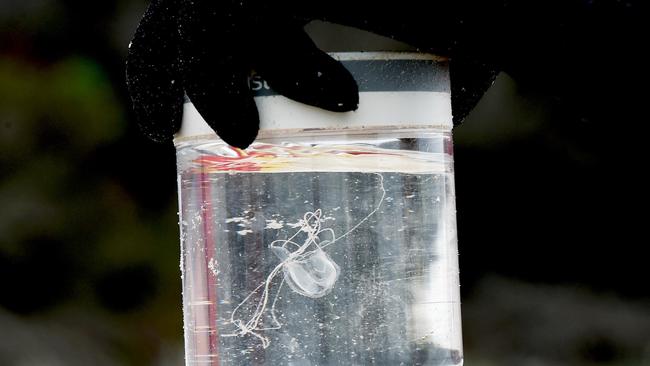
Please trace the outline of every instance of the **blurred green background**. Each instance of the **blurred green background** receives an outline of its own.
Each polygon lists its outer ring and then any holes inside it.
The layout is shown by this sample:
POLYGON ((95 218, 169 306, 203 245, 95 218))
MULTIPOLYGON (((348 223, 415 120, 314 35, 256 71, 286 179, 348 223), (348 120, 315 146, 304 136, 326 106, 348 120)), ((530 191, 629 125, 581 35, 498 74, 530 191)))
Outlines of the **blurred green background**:
MULTIPOLYGON (((128 42, 146 6, 146 1, 124 0, 93 2, 77 0, 3 0, 0 4, 0 365, 180 365, 183 361, 181 300, 174 147, 148 142, 136 129, 124 83, 124 60, 128 42)), ((464 124, 455 130, 456 167, 464 333, 467 365, 650 365, 650 288, 647 284, 645 223, 642 204, 647 182, 635 174, 647 164, 641 156, 627 155, 629 142, 610 125, 584 123, 568 116, 566 110, 549 98, 522 87, 503 73, 464 124)))

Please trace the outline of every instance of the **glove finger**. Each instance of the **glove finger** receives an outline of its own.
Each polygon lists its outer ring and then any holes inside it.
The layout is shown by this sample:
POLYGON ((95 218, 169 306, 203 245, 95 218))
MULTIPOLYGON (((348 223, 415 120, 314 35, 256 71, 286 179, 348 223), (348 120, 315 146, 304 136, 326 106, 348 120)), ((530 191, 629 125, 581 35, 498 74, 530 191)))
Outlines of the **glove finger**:
POLYGON ((256 138, 259 125, 259 118, 252 94, 248 86, 248 78, 250 66, 243 62, 241 47, 243 42, 240 30, 243 25, 240 17, 228 7, 229 2, 209 1, 182 1, 180 31, 183 41, 180 45, 181 55, 181 70, 183 77, 185 91, 200 114, 210 126, 225 142, 236 147, 245 148, 256 138))
POLYGON ((449 65, 450 69, 451 91, 453 119, 454 126, 460 124, 479 101, 488 89, 493 83, 498 73, 496 68, 486 63, 468 61, 461 58, 453 58, 449 65))
POLYGON ((288 21, 289 25, 282 27, 262 24, 258 27, 266 31, 251 35, 256 53, 250 56, 254 68, 269 84, 275 91, 293 100, 332 111, 341 112, 356 110, 359 102, 358 87, 350 72, 341 64, 319 49, 305 32, 300 24, 292 24, 288 21))
POLYGON ((257 137, 259 126, 259 117, 253 97, 248 88, 248 74, 240 70, 234 69, 235 66, 215 70, 212 63, 203 64, 199 63, 184 72, 187 95, 198 111, 211 128, 228 144, 242 149, 248 147, 257 137))
POLYGON ((147 10, 136 31, 128 50, 126 69, 126 78, 128 90, 132 100, 137 121, 142 132, 152 140, 161 142, 170 140, 180 127, 182 115, 183 91, 178 72, 176 6, 174 0, 154 0, 147 10))

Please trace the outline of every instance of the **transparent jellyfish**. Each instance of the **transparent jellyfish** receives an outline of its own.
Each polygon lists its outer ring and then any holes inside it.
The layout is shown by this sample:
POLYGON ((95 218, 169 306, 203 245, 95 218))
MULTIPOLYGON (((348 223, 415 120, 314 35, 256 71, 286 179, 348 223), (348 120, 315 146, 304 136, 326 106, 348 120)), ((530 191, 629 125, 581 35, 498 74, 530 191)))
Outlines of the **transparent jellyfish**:
POLYGON ((268 330, 279 329, 283 326, 277 318, 275 312, 275 306, 285 281, 293 291, 301 295, 312 298, 320 298, 328 294, 334 287, 340 272, 340 268, 323 249, 328 246, 334 244, 354 231, 378 211, 384 200, 386 193, 383 182, 383 175, 375 173, 379 178, 380 189, 382 194, 377 206, 355 225, 341 236, 337 237, 331 228, 322 228, 322 210, 309 211, 304 214, 295 233, 287 239, 277 240, 270 243, 269 248, 280 260, 264 281, 247 296, 231 313, 230 323, 237 327, 237 332, 233 334, 227 334, 223 336, 240 336, 251 335, 260 339, 264 348, 270 346, 270 340, 261 333, 268 330), (267 311, 271 289, 274 279, 281 271, 285 274, 278 287, 270 307, 271 326, 262 326, 262 319, 267 311), (241 308, 255 297, 260 292, 258 303, 252 307, 254 310, 247 322, 238 315, 241 308), (298 238, 304 237, 306 233, 306 238, 301 242, 297 242, 298 238))
MULTIPOLYGON (((289 244, 298 245, 290 241, 281 240, 273 242, 270 247, 273 252, 284 264, 282 268, 284 273, 284 279, 291 289, 301 295, 313 298, 319 298, 329 293, 334 286, 340 271, 339 267, 318 244, 319 239, 318 235, 322 233, 320 229, 321 215, 320 209, 313 213, 309 211, 303 220, 308 226, 303 226, 303 232, 306 227, 309 236, 303 245, 293 252, 289 251, 284 245, 289 244), (313 226, 308 223, 311 218, 314 222, 313 226), (279 242, 284 244, 281 246, 273 245, 279 242), (311 246, 313 249, 307 251, 311 246)), ((329 232, 328 228, 325 232, 329 232)))
POLYGON ((313 298, 320 298, 330 292, 334 286, 339 274, 339 266, 320 248, 315 251, 308 254, 304 260, 288 262, 283 268, 285 275, 285 280, 292 290, 302 295, 313 298))

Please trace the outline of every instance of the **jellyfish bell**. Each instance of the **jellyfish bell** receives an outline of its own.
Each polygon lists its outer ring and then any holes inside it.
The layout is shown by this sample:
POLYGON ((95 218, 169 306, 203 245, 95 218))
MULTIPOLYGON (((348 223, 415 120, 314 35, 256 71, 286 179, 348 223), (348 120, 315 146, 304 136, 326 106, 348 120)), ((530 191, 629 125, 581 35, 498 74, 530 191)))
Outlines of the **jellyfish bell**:
POLYGON ((307 297, 314 298, 319 298, 324 296, 330 292, 339 276, 340 268, 329 256, 326 252, 319 248, 297 255, 293 255, 290 251, 283 247, 272 247, 273 252, 284 262, 283 269, 285 281, 293 291, 307 297))
POLYGON ((283 268, 285 276, 285 280, 292 290, 304 296, 312 298, 319 298, 329 293, 332 289, 339 275, 339 267, 329 256, 326 252, 319 248, 318 249, 300 256, 300 260, 289 260, 283 268))

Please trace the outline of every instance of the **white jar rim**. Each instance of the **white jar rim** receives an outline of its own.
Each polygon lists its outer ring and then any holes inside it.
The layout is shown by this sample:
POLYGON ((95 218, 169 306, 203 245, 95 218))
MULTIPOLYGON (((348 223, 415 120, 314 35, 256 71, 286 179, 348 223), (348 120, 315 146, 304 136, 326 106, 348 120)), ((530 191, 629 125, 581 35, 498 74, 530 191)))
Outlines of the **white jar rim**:
MULTIPOLYGON (((395 129, 425 129, 452 130, 452 118, 450 85, 447 59, 435 55, 410 52, 331 52, 331 56, 342 63, 351 73, 359 85, 359 109, 351 112, 331 112, 297 102, 275 93, 260 79, 253 76, 251 84, 260 118, 260 137, 287 133, 341 131, 347 132, 395 129)), ((186 100, 183 113, 182 127, 175 136, 176 141, 207 135, 215 134, 190 101, 186 100)))

